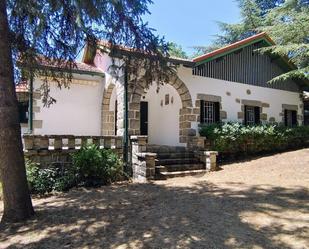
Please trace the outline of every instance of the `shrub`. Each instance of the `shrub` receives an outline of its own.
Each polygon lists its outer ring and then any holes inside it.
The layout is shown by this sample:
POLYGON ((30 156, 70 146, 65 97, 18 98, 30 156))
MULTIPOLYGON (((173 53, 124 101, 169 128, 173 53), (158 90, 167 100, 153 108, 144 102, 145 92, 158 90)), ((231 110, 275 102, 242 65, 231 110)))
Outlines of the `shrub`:
POLYGON ((72 157, 73 161, 73 170, 78 177, 80 184, 87 186, 96 186, 104 184, 108 184, 118 179, 122 174, 122 167, 121 162, 116 154, 110 150, 105 150, 99 149, 96 145, 92 144, 87 146, 82 147, 79 151, 75 152, 72 157))
POLYGON ((37 164, 26 159, 26 169, 29 188, 32 193, 39 194, 44 194, 53 191, 66 191, 75 186, 100 186, 104 184, 108 184, 119 179, 122 174, 122 167, 121 162, 116 154, 110 150, 103 150, 94 145, 83 146, 79 151, 72 154, 72 161, 73 163, 71 167, 63 169, 55 167, 42 168, 37 164))
POLYGON ((39 194, 43 194, 47 192, 51 192, 55 183, 55 180, 57 176, 57 169, 54 168, 40 169, 38 165, 28 160, 26 162, 26 168, 27 178, 29 186, 30 191, 33 193, 39 194))
POLYGON ((267 125, 245 126, 239 123, 226 123, 200 127, 200 135, 205 137, 211 141, 211 149, 216 150, 222 153, 243 154, 256 154, 264 152, 278 151, 291 148, 297 148, 308 144, 309 134, 309 127, 302 126, 291 128, 285 127, 278 125, 267 125))

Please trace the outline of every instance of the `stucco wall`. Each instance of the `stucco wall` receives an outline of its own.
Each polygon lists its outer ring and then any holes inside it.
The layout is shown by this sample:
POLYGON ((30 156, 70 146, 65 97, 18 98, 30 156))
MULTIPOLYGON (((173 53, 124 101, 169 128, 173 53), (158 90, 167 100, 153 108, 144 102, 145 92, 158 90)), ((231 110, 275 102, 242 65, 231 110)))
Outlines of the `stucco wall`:
POLYGON ((145 98, 142 97, 142 101, 148 101, 148 139, 149 143, 153 144, 168 145, 184 145, 179 143, 179 111, 181 107, 181 100, 178 93, 172 86, 168 85, 161 86, 158 94, 156 91, 157 86, 154 83, 149 89, 145 95, 144 94, 145 98), (169 104, 165 105, 165 96, 167 93, 169 96, 169 104), (161 100, 163 104, 161 107, 161 100))
MULTIPOLYGON (((199 93, 221 96, 222 98, 222 110, 226 111, 228 117, 223 121, 237 121, 241 122, 243 120, 238 118, 238 112, 241 112, 241 100, 254 100, 269 104, 269 107, 263 109, 263 113, 267 113, 267 120, 272 117, 275 118, 275 122, 282 122, 282 104, 297 105, 298 107, 298 115, 302 116, 302 101, 299 93, 267 88, 259 87, 240 83, 232 82, 210 78, 192 75, 192 69, 181 67, 179 70, 178 76, 183 80, 189 89, 194 104, 199 93)), ((198 123, 196 121, 193 127, 197 128, 198 123)), ((301 119, 298 119, 299 123, 301 124, 301 119)))
POLYGON ((113 89, 111 95, 108 100, 103 101, 102 111, 101 128, 101 134, 106 135, 112 135, 109 133, 114 133, 114 123, 111 129, 111 123, 107 124, 106 119, 110 119, 111 115, 107 118, 106 116, 106 108, 110 114, 115 111, 115 102, 117 99, 117 117, 112 119, 117 121, 117 135, 122 136, 124 132, 124 123, 123 119, 124 115, 123 111, 124 109, 123 101, 124 97, 123 76, 123 72, 120 70, 117 71, 118 75, 118 79, 112 75, 112 70, 111 66, 113 63, 118 66, 118 67, 124 63, 120 60, 116 59, 113 61, 107 54, 103 54, 98 51, 94 59, 94 65, 104 71, 105 75, 105 87, 104 91, 107 92, 108 88, 113 89))
MULTIPOLYGON (((74 79, 84 80, 77 83, 72 83, 69 89, 65 88, 59 89, 54 82, 50 84, 50 95, 58 101, 49 107, 44 107, 40 98, 36 95, 34 106, 34 134, 53 134, 92 135, 100 135, 101 130, 101 105, 103 93, 104 79, 98 76, 80 75, 74 75, 74 79)), ((39 88, 42 82, 39 78, 34 81, 34 88, 35 90, 39 88)))
MULTIPOLYGON (((107 103, 109 112, 114 112, 115 108, 114 104, 116 99, 118 103, 117 135, 122 135, 123 131, 123 82, 122 77, 116 79, 111 76, 108 70, 111 61, 108 56, 97 55, 95 59, 95 65, 107 73, 105 79, 97 76, 81 75, 74 75, 74 78, 89 81, 89 84, 71 84, 70 89, 58 89, 55 84, 51 84, 51 95, 58 101, 49 108, 44 107, 40 99, 35 99, 34 118, 34 134, 62 134, 85 135, 101 135, 103 127, 103 119, 102 106, 107 103), (111 92, 108 103, 102 102, 103 92, 112 84, 115 86, 111 92)), ((263 105, 264 122, 271 120, 277 122, 282 122, 282 105, 292 105, 297 107, 298 113, 298 120, 301 124, 302 108, 302 102, 299 93, 261 87, 192 75, 192 69, 183 67, 179 67, 178 76, 184 83, 189 90, 192 100, 193 106, 189 107, 194 111, 189 116, 196 115, 195 119, 190 120, 192 128, 198 130, 198 118, 199 114, 197 98, 198 94, 221 96, 221 109, 224 113, 224 117, 223 121, 236 121, 243 122, 238 113, 242 112, 242 100, 260 101, 263 105)), ((180 120, 179 111, 182 107, 182 101, 174 87, 168 84, 160 87, 159 93, 156 92, 156 84, 153 84, 141 98, 141 101, 148 101, 149 105, 148 129, 149 133, 149 143, 155 144, 174 145, 185 145, 180 143, 180 120), (165 95, 169 93, 169 104, 165 105, 165 95), (173 103, 170 102, 173 97, 173 103)), ((41 82, 38 78, 34 86, 35 89, 40 86, 41 82)), ((134 118, 139 119, 139 111, 134 111, 134 118)))

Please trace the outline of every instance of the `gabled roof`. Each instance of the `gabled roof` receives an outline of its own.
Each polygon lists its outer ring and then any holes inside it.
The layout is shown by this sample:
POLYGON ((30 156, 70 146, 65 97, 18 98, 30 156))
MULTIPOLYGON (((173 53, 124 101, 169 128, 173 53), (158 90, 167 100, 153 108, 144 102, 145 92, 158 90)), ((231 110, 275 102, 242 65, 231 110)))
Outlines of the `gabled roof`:
MULTIPOLYGON (((242 40, 226 46, 205 54, 192 59, 192 60, 180 58, 172 57, 167 58, 172 62, 183 64, 189 66, 194 67, 206 62, 228 54, 245 47, 258 42, 263 41, 270 46, 276 43, 264 32, 261 33, 257 34, 242 40)), ((86 44, 84 52, 82 61, 86 63, 92 63, 96 52, 86 44)), ((118 50, 124 53, 134 53, 145 54, 145 52, 124 46, 118 45, 114 45, 113 48, 118 50)), ((99 41, 98 44, 100 46, 109 47, 113 46, 109 42, 103 41, 99 41)), ((293 68, 293 64, 292 66, 285 58, 285 64, 287 64, 293 68)))
MULTIPOLYGON (((95 75, 99 75, 104 76, 104 72, 102 70, 91 64, 87 64, 83 62, 80 62, 74 61, 74 66, 72 69, 72 73, 85 74, 95 75)), ((66 70, 66 69, 68 66, 68 62, 66 61, 61 62, 57 61, 53 62, 52 60, 46 60, 42 59, 40 62, 40 64, 43 68, 44 67, 57 70, 66 70)))
MULTIPOLYGON (((42 56, 38 56, 38 69, 45 68, 50 69, 48 70, 63 71, 69 71, 69 68, 72 67, 70 71, 73 73, 93 75, 104 76, 104 72, 100 69, 93 65, 88 63, 73 61, 75 62, 70 62, 66 60, 59 60, 48 58, 42 56)), ((27 63, 20 61, 18 62, 21 67, 26 67, 27 63)))
MULTIPOLYGON (((103 47, 108 49, 112 48, 120 54, 118 55, 134 54, 137 56, 158 56, 153 54, 145 52, 141 49, 136 49, 121 45, 114 45, 107 41, 102 40, 97 42, 97 47, 103 47)), ((83 55, 82 60, 82 62, 89 64, 93 64, 94 58, 96 54, 97 51, 92 47, 87 44, 86 44, 83 55)), ((192 60, 171 56, 167 57, 166 56, 167 61, 177 64, 181 64, 185 66, 192 67, 194 66, 194 62, 192 60)))
POLYGON ((205 62, 212 60, 225 55, 233 52, 237 50, 250 45, 256 43, 260 41, 264 41, 269 45, 273 45, 276 43, 264 32, 257 34, 247 38, 231 44, 200 56, 193 58, 193 62, 197 63, 198 65, 205 62))

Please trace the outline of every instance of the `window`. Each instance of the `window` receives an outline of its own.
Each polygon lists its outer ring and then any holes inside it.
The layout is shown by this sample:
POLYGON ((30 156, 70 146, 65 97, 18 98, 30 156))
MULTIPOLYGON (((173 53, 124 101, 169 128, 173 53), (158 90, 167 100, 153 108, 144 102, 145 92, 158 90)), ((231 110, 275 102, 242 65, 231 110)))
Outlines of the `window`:
POLYGON ((245 125, 252 125, 259 124, 260 122, 260 107, 256 106, 245 106, 245 119, 244 121, 245 125))
POLYGON ((200 109, 201 113, 200 114, 200 122, 204 124, 211 124, 216 123, 220 121, 220 103, 218 102, 213 102, 201 100, 201 104, 200 109))
POLYGON ((27 123, 28 121, 28 112, 29 114, 28 109, 29 105, 28 101, 24 102, 20 102, 18 103, 19 109, 19 113, 20 123, 27 123))
POLYGON ((297 111, 293 110, 285 110, 284 112, 284 116, 285 126, 290 126, 288 127, 296 126, 297 124, 297 111))

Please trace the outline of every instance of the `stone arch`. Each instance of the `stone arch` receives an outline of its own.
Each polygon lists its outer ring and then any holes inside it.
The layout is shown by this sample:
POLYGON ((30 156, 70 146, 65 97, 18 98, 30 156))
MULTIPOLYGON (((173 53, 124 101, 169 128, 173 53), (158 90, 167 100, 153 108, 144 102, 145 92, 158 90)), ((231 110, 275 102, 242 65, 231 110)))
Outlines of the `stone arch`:
POLYGON ((115 89, 115 84, 112 83, 108 85, 107 89, 104 89, 102 102, 101 115, 101 134, 104 135, 115 135, 115 111, 111 111, 110 109, 112 102, 111 104, 111 99, 113 91, 115 89))
MULTIPOLYGON (((182 107, 179 111, 179 132, 180 130, 179 139, 179 143, 188 143, 191 137, 196 137, 196 130, 192 128, 192 122, 197 122, 199 119, 199 112, 194 111, 192 98, 188 88, 182 80, 177 76, 173 76, 167 84, 172 85, 178 93, 181 99, 182 107)), ((146 86, 146 82, 141 80, 136 84, 135 82, 134 87, 129 89, 129 135, 140 135, 140 103, 142 96, 145 92, 146 86)))

